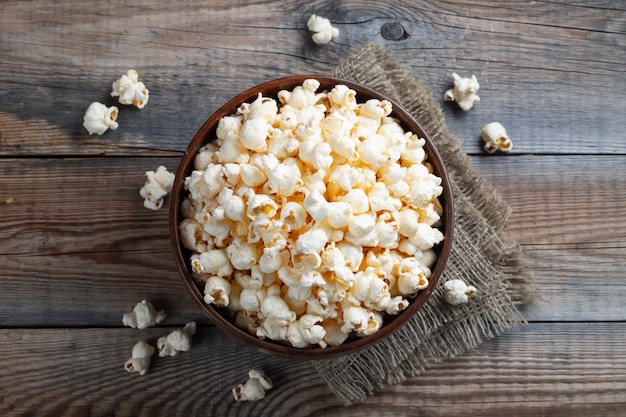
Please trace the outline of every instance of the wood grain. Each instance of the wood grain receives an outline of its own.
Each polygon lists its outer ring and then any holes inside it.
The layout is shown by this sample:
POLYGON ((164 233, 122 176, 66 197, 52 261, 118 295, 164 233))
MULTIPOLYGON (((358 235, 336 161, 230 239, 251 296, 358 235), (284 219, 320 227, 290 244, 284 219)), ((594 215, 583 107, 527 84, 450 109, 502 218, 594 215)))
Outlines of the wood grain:
MULTIPOLYGON (((64 158, 58 159, 0 160, 0 188, 13 203, 0 205, 0 259, 10 273, 0 284, 0 301, 11 308, 0 312, 0 323, 13 326, 74 325, 88 322, 100 325, 118 325, 120 314, 142 298, 151 298, 180 313, 180 321, 199 316, 185 292, 175 266, 169 243, 167 210, 153 211, 144 208, 138 191, 145 181, 144 172, 163 165, 174 171, 179 158, 64 158), (62 294, 54 290, 61 286, 68 289, 62 294), (69 305, 63 301, 68 297, 75 301, 69 305)), ((500 191, 512 209, 507 238, 521 244, 535 275, 541 298, 525 311, 528 320, 622 320, 626 318, 621 295, 625 290, 623 248, 626 244, 626 225, 620 221, 607 228, 606 218, 617 219, 626 216, 626 175, 621 168, 626 160, 621 156, 606 157, 522 156, 474 157, 473 166, 500 191), (551 197, 546 201, 538 201, 538 195, 551 197)))
POLYGON ((133 329, 64 329, 0 330, 0 412, 4 415, 25 415, 36 408, 34 415, 82 416, 87 415, 145 416, 154 415, 237 416, 243 415, 266 416, 288 415, 309 416, 368 416, 374 408, 380 416, 520 415, 519 410, 523 406, 526 415, 575 416, 599 415, 619 416, 626 404, 626 351, 623 344, 624 324, 597 324, 573 323, 565 325, 540 323, 521 326, 494 340, 486 342, 475 351, 432 367, 426 374, 406 380, 405 384, 384 388, 360 404, 345 408, 331 393, 310 364, 271 357, 236 345, 213 327, 200 327, 190 351, 168 358, 153 357, 150 372, 143 376, 124 372, 123 366, 135 342, 142 339, 154 344, 155 339, 173 330, 169 327, 158 327, 141 331, 133 329), (237 403, 233 400, 230 389, 246 380, 247 369, 260 367, 272 378, 274 385, 262 402, 237 403))
POLYGON ((626 312, 624 308, 626 227, 626 138, 623 127, 626 110, 626 7, 618 1, 426 1, 420 0, 377 2, 360 0, 300 2, 295 0, 254 2, 241 0, 124 2, 19 0, 0 3, 0 352, 0 415, 15 416, 295 416, 623 416, 626 403, 626 312), (539 298, 521 310, 530 323, 491 340, 462 357, 451 358, 402 384, 383 387, 363 403, 343 408, 310 364, 270 357, 240 346, 222 335, 191 302, 178 275, 169 246, 167 210, 147 211, 138 192, 145 180, 144 172, 162 165, 173 171, 193 134, 213 111, 240 91, 277 76, 330 71, 353 50, 369 42, 378 42, 430 88, 436 100, 452 85, 451 72, 479 77, 481 101, 469 112, 461 112, 454 103, 441 103, 448 128, 460 139, 475 168, 500 192, 512 210, 505 239, 520 243, 536 279, 539 298), (110 84, 129 68, 135 68, 150 91, 150 102, 141 110, 120 105, 119 129, 90 137, 81 125, 84 112, 90 102, 117 103, 110 95, 110 84), (141 338, 151 341, 191 319, 201 324, 192 350, 174 358, 153 358, 153 369, 144 378, 121 369, 134 343, 141 338), (235 404, 229 392, 253 366, 265 369, 276 385, 264 401, 235 404), (166 326, 141 331, 121 327, 121 316, 142 298, 169 312, 166 326), (515 146, 509 155, 485 155, 480 137, 481 126, 494 120, 503 123, 515 146), (340 29, 340 37, 330 45, 314 45, 305 24, 311 13, 327 17, 340 29), (383 36, 384 25, 394 25, 400 37, 383 36))
POLYGON ((397 1, 382 3, 346 1, 321 9, 316 5, 303 6, 297 1, 272 1, 257 5, 240 0, 208 6, 189 3, 172 3, 163 1, 133 7, 121 2, 92 3, 88 2, 57 3, 53 8, 43 1, 3 3, 2 8, 2 70, 0 74, 0 110, 18 118, 3 116, 0 155, 54 154, 71 155, 104 154, 170 154, 181 150, 209 114, 239 91, 280 75, 330 71, 350 50, 371 41, 381 43, 412 67, 439 98, 452 84, 451 73, 476 74, 481 84, 481 102, 468 114, 458 111, 454 103, 443 104, 450 129, 462 139, 467 152, 480 153, 480 127, 493 120, 504 123, 515 142, 514 153, 625 153, 621 122, 626 108, 623 81, 626 58, 626 12, 612 1, 598 7, 538 2, 527 8, 524 3, 498 2, 473 2, 470 6, 460 1, 406 3, 397 1), (142 110, 124 108, 119 117, 121 128, 102 137, 88 137, 81 125, 82 114, 92 100, 112 104, 109 85, 130 67, 136 68, 151 91, 150 104, 142 110), (336 43, 322 47, 313 44, 305 25, 306 17, 315 12, 328 15, 342 32, 336 43), (388 41, 381 36, 381 29, 387 23, 401 24, 409 36, 403 41, 388 41), (54 65, 61 69, 51 78, 48 68, 54 65))

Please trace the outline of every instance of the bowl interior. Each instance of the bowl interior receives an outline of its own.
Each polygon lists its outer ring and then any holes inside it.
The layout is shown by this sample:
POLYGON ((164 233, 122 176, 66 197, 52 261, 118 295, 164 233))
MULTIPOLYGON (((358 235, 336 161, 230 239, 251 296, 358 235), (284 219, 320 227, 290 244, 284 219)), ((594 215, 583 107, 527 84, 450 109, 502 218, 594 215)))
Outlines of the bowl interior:
POLYGON ((429 136, 409 113, 393 100, 367 87, 349 80, 321 75, 305 74, 286 77, 265 82, 241 93, 230 100, 209 117, 192 139, 180 161, 171 194, 169 218, 171 243, 176 261, 184 283, 191 296, 201 309, 217 327, 243 344, 266 353, 294 359, 322 359, 357 351, 385 337, 407 321, 423 305, 433 292, 445 267, 452 243, 453 221, 454 217, 451 188, 444 164, 437 150, 429 136), (434 171, 442 180, 443 191, 439 199, 443 209, 442 224, 440 228, 446 238, 442 243, 433 248, 437 254, 437 261, 431 269, 432 273, 428 287, 409 300, 410 306, 397 315, 385 315, 384 326, 373 335, 351 339, 336 347, 322 347, 297 348, 269 340, 262 340, 235 326, 226 312, 204 302, 203 290, 195 282, 191 274, 189 263, 191 253, 181 243, 177 226, 182 220, 180 206, 187 194, 184 185, 185 178, 192 173, 195 157, 201 147, 214 138, 218 121, 223 117, 234 113, 241 103, 254 101, 259 92, 268 97, 276 98, 280 90, 291 90, 310 78, 316 78, 320 83, 319 91, 332 89, 335 85, 342 84, 356 91, 358 103, 374 98, 391 101, 393 108, 392 116, 398 119, 405 130, 409 130, 426 140, 425 149, 428 161, 432 164, 434 171))

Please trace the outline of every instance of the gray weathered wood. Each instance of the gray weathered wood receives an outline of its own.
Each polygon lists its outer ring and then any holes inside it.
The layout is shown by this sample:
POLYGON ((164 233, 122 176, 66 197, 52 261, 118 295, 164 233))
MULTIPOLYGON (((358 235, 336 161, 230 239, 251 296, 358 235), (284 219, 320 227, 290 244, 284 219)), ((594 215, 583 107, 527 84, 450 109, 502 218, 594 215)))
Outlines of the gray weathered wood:
POLYGON ((36 415, 103 415, 136 416, 164 415, 227 416, 251 415, 258 416, 333 416, 342 415, 425 416, 473 415, 490 416, 515 415, 524 415, 583 416, 594 415, 621 416, 626 400, 626 357, 623 344, 624 324, 590 324, 586 323, 558 324, 541 323, 525 325, 484 344, 475 351, 432 367, 424 375, 409 379, 404 384, 386 388, 364 402, 350 407, 342 406, 309 363, 275 358, 236 345, 212 327, 201 327, 195 337, 192 350, 167 358, 153 357, 149 373, 143 376, 127 373, 123 368, 133 346, 139 339, 154 344, 157 338, 170 332, 172 327, 158 327, 145 330, 127 329, 9 329, 0 331, 0 386, 3 396, 0 406, 1 415, 25 415, 34 409, 36 415), (272 378, 274 385, 263 401, 235 403, 230 390, 247 379, 247 369, 261 368, 272 378))
POLYGON ((626 232, 626 137, 623 126, 626 113, 626 7, 614 0, 552 2, 395 0, 384 2, 352 0, 329 2, 272 1, 150 2, 82 2, 0 1, 0 330, 0 414, 11 416, 143 416, 160 415, 447 416, 451 415, 512 416, 622 416, 626 403, 625 260, 626 232), (441 103, 448 127, 461 141, 475 168, 498 189, 512 210, 505 238, 520 243, 537 280, 538 300, 521 310, 529 322, 461 357, 453 358, 400 385, 384 387, 362 404, 344 408, 309 364, 266 356, 233 343, 208 322, 191 302, 176 271, 169 245, 167 212, 146 210, 138 193, 145 179, 143 172, 163 165, 174 171, 190 138, 214 109, 240 91, 271 78, 298 73, 327 73, 350 51, 372 41, 381 44, 440 98, 452 83, 451 72, 479 77, 481 101, 469 112, 461 112, 454 103, 441 103), (135 68, 150 90, 150 102, 141 110, 120 105, 119 130, 89 137, 81 125, 84 111, 92 100, 114 105, 109 85, 129 68, 135 68), (142 337, 151 341, 191 319, 201 324, 192 350, 174 358, 154 358, 152 371, 142 378, 121 369, 134 343, 142 337), (229 392, 253 366, 266 369, 276 385, 263 402, 234 403, 229 392), (141 331, 121 327, 121 316, 144 297, 168 312, 167 326, 141 331), (479 129, 491 120, 503 123, 515 145, 510 155, 484 155, 479 129), (342 32, 330 45, 314 45, 305 21, 313 13, 329 18, 342 32))

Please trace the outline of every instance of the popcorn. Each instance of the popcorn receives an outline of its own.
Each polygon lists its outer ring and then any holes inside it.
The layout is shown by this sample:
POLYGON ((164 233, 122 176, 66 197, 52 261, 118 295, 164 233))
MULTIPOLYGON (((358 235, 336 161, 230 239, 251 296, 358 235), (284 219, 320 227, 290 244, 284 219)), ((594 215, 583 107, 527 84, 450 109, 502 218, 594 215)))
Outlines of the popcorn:
POLYGON ((448 280, 444 285, 444 292, 446 300, 449 304, 454 305, 459 305, 468 302, 469 298, 474 295, 477 291, 476 287, 466 285, 466 283, 459 279, 448 280))
POLYGON ((150 302, 146 300, 143 300, 136 304, 131 313, 124 314, 122 319, 123 325, 133 328, 143 329, 154 326, 164 320, 167 316, 164 311, 157 311, 150 302))
POLYGON ((125 362, 124 368, 129 372, 135 372, 141 375, 145 375, 148 371, 150 366, 150 361, 151 357, 155 352, 155 348, 151 346, 144 341, 139 341, 134 345, 132 349, 131 358, 125 362))
POLYGON ((481 137, 485 143, 484 148, 488 153, 492 153, 496 151, 508 152, 512 147, 512 143, 506 132, 505 128, 499 122, 493 122, 484 126, 481 131, 481 137))
POLYGON ((313 14, 309 18, 307 22, 307 26, 310 31, 315 33, 312 36, 313 41, 317 44, 326 44, 330 42, 339 36, 339 31, 337 28, 333 27, 329 20, 325 18, 317 16, 313 14))
POLYGON ((213 304, 219 307, 227 307, 229 304, 229 296, 231 289, 231 283, 222 277, 216 276, 210 276, 205 283, 204 294, 204 301, 208 304, 213 304))
POLYGON ((190 350, 192 342, 191 338, 196 333, 196 323, 193 321, 186 323, 183 329, 177 329, 165 336, 160 337, 157 341, 157 345, 160 357, 175 356, 180 352, 185 352, 190 350))
POLYGON ((226 141, 238 141, 240 132, 242 127, 242 120, 240 117, 232 116, 227 116, 220 119, 217 126, 216 130, 216 134, 217 138, 226 141))
POLYGON ((403 129, 398 120, 391 117, 391 103, 376 99, 357 104, 355 91, 339 84, 329 91, 318 92, 319 81, 310 79, 290 91, 279 91, 276 100, 258 95, 252 103, 244 103, 231 115, 219 120, 214 146, 207 145, 199 152, 193 170, 184 183, 189 193, 181 207, 183 219, 179 225, 180 240, 191 251, 190 262, 192 274, 198 283, 204 285, 206 303, 227 308, 236 325, 254 335, 302 348, 313 346, 337 346, 349 338, 368 336, 381 328, 384 314, 398 314, 409 306, 409 299, 427 286, 436 253, 431 249, 445 237, 439 230, 441 211, 441 179, 434 175, 426 161, 425 140, 403 129))
POLYGON ((477 93, 479 89, 479 83, 473 74, 471 78, 461 77, 458 74, 454 73, 452 75, 454 79, 454 87, 446 91, 444 95, 444 101, 455 101, 463 111, 469 111, 477 101, 481 101, 477 93))
POLYGON ((83 125, 90 135, 94 134, 101 135, 109 129, 114 130, 118 129, 118 124, 116 121, 119 111, 117 107, 113 106, 109 107, 99 102, 93 102, 88 107, 84 116, 83 125))
POLYGON ((249 378, 246 383, 237 385, 232 391, 233 396, 236 401, 253 401, 263 399, 265 396, 265 391, 271 389, 273 385, 269 377, 260 369, 251 369, 248 374, 249 378))
POLYGON ((146 171, 147 180, 143 187, 140 190, 140 196, 144 198, 144 207, 154 210, 159 210, 162 206, 164 201, 163 198, 171 191, 175 177, 174 173, 170 173, 164 166, 159 166, 156 171, 146 171))
POLYGON ((270 126, 263 118, 255 118, 245 121, 241 128, 240 139, 241 144, 247 149, 258 152, 265 152, 267 148, 266 138, 267 138, 270 126))
POLYGON ((326 332, 323 326, 317 324, 323 322, 323 317, 312 314, 304 314, 301 318, 290 324, 287 331, 287 339, 293 347, 304 348, 316 344, 321 344, 322 348, 326 346, 325 342, 323 342, 326 332))
POLYGON ((213 274, 224 277, 229 275, 233 272, 233 268, 230 263, 226 250, 222 249, 212 249, 212 250, 198 254, 192 255, 191 259, 192 271, 208 274, 213 274))
POLYGON ((131 104, 141 109, 147 104, 149 97, 149 91, 142 82, 138 81, 138 72, 132 69, 128 71, 112 84, 112 88, 111 97, 119 97, 118 100, 120 104, 131 104))

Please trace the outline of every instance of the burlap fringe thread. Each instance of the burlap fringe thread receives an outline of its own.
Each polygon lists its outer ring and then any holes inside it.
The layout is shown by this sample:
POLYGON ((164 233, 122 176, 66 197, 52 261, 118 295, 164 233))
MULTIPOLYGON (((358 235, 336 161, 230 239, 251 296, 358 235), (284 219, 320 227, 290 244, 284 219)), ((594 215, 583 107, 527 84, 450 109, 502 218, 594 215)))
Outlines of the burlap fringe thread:
POLYGON ((478 292, 471 302, 457 307, 448 306, 443 295, 443 285, 439 285, 429 300, 412 320, 393 334, 374 346, 348 356, 312 362, 314 366, 325 380, 333 393, 346 405, 361 401, 385 384, 396 384, 421 373, 428 367, 449 357, 460 355, 476 347, 483 341, 494 337, 525 321, 516 306, 531 300, 533 293, 532 275, 524 263, 519 245, 505 245, 500 236, 511 211, 494 188, 486 183, 470 166, 469 157, 462 151, 460 143, 446 127, 441 107, 418 78, 411 76, 408 69, 392 61, 381 45, 369 44, 354 53, 330 74, 353 80, 383 92, 406 108, 419 122, 435 143, 444 160, 452 182, 456 217, 452 251, 441 283, 457 278, 477 287, 478 292))

